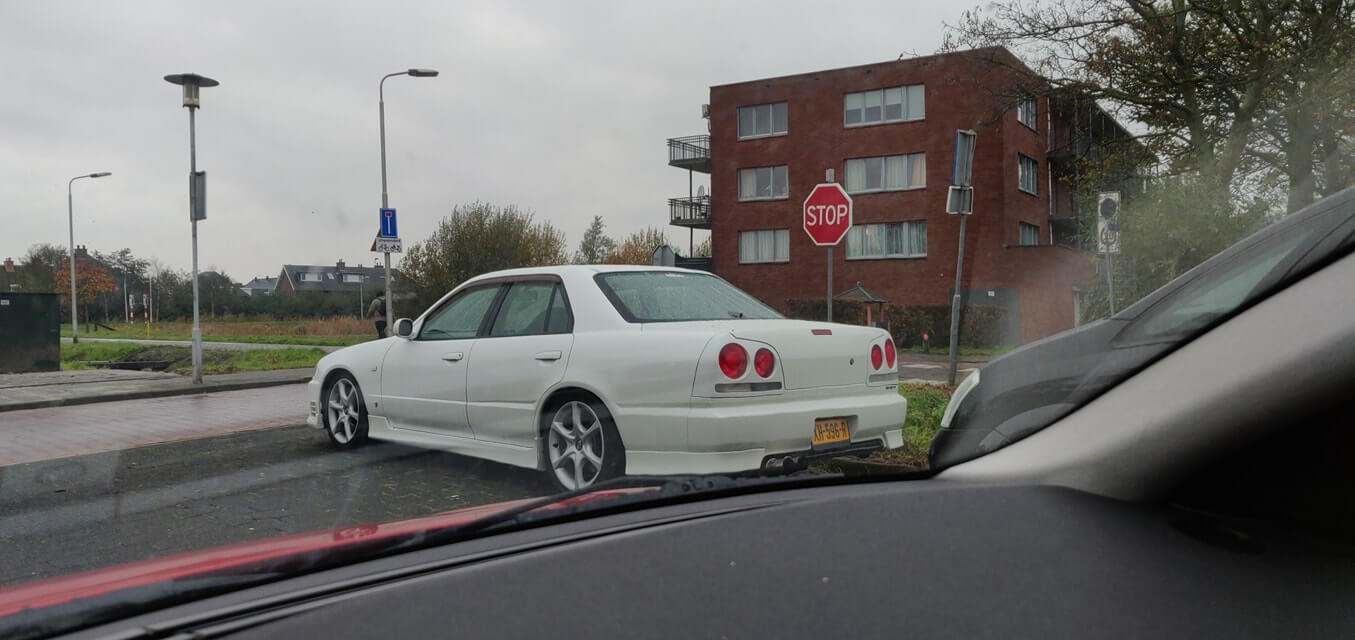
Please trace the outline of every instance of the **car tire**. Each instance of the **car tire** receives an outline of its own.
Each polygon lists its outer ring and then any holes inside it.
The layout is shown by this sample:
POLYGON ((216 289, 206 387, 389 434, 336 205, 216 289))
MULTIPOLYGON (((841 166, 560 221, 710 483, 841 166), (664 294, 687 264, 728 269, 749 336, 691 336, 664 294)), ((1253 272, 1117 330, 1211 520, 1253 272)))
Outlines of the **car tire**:
POLYGON ((341 448, 347 448, 359 445, 367 440, 368 428, 368 418, 364 400, 358 382, 347 372, 338 375, 325 387, 322 396, 321 414, 324 422, 324 429, 332 443, 341 448))
POLYGON ((609 479, 625 475, 625 451, 618 431, 607 407, 594 398, 584 395, 575 395, 558 399, 548 405, 542 416, 545 472, 548 478, 557 491, 568 491, 587 488, 609 479))

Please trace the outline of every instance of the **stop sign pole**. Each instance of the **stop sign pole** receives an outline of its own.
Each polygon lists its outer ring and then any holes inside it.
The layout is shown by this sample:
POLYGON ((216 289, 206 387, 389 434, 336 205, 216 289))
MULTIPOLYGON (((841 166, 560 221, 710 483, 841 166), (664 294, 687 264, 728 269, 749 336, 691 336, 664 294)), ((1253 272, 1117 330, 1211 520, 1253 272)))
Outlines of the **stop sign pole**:
POLYGON ((852 199, 840 185, 834 182, 825 182, 815 186, 803 203, 803 225, 806 232, 817 246, 827 246, 827 295, 826 299, 827 321, 833 321, 833 289, 832 285, 833 247, 840 243, 852 226, 852 199))

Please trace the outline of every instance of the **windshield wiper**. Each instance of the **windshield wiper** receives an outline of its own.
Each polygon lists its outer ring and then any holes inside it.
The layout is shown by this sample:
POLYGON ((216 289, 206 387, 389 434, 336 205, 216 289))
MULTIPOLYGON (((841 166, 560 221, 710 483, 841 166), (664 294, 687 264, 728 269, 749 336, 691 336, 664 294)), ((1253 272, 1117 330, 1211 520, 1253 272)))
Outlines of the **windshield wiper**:
POLYGON ((745 316, 743 312, 735 311, 729 311, 726 313, 732 317, 738 319, 743 319, 745 316))

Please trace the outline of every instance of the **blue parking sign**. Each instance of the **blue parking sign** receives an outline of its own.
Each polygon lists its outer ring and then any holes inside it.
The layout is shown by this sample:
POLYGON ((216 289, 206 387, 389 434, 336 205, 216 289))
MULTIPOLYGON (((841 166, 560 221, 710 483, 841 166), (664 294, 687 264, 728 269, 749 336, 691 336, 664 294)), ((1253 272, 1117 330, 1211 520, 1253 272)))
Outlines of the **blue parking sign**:
POLYGON ((380 229, 379 236, 385 238, 398 238, 397 229, 396 211, 394 208, 380 209, 380 229))

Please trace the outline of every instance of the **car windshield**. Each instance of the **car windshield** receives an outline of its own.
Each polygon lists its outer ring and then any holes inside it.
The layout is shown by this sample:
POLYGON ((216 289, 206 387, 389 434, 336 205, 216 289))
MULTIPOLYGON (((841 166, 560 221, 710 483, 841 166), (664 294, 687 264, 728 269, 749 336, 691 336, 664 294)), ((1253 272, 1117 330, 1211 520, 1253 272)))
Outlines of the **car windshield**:
MULTIPOLYGON (((1350 253, 1355 232, 1355 2, 1003 0, 739 3, 490 1, 78 3, 6 0, 0 12, 0 450, 0 639, 14 613, 37 616, 25 629, 61 629, 343 563, 471 538, 492 548, 500 531, 565 513, 579 521, 606 499, 688 498, 782 485, 920 479, 1017 457, 1085 407, 1258 316, 1350 253)), ((1301 336, 1281 321, 1262 340, 1284 355, 1301 336)))
POLYGON ((741 319, 759 319, 782 318, 781 314, 719 278, 704 274, 659 271, 610 273, 597 276, 596 281, 616 308, 628 321, 641 323, 741 319))

